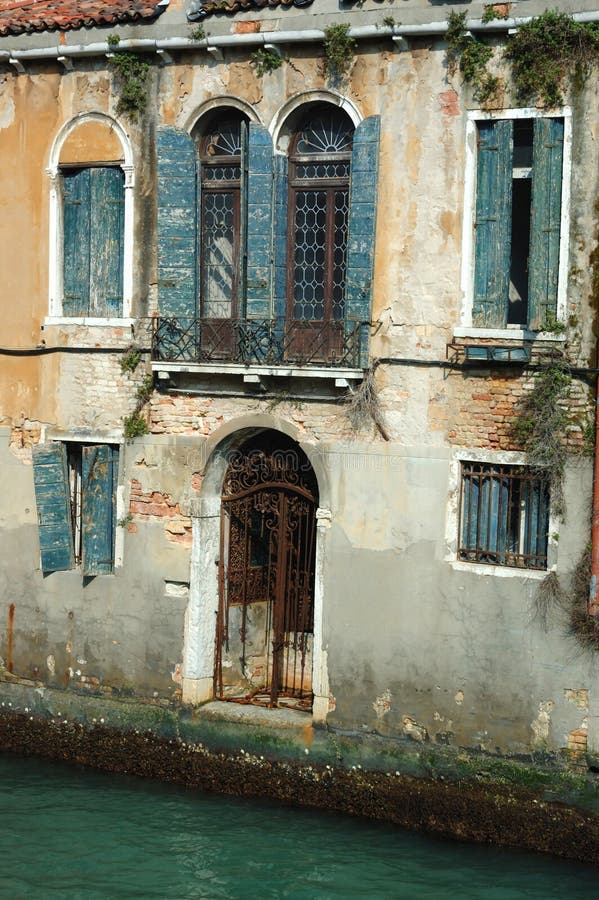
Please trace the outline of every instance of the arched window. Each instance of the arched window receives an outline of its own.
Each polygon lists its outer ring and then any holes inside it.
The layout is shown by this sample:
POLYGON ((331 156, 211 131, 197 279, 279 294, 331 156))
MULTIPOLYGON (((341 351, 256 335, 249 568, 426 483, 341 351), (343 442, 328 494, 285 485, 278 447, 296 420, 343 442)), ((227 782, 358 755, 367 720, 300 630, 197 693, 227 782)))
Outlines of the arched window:
POLYGON ((226 109, 205 123, 198 142, 200 166, 201 197, 199 215, 200 226, 199 233, 199 310, 201 318, 212 320, 235 319, 241 314, 240 303, 243 294, 243 270, 242 266, 246 209, 244 168, 247 150, 247 117, 235 109, 226 109))
POLYGON ((290 144, 289 195, 288 318, 295 321, 340 322, 344 317, 349 215, 349 186, 354 127, 346 112, 331 106, 316 106, 300 121, 290 144))

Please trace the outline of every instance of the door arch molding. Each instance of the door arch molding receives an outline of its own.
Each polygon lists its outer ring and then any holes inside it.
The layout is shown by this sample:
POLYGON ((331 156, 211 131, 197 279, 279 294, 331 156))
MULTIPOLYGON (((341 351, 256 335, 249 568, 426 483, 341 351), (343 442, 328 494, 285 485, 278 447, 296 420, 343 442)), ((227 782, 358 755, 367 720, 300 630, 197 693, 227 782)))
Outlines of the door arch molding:
POLYGON ((192 501, 192 544, 189 601, 185 619, 182 677, 183 701, 192 704, 204 703, 214 698, 216 623, 219 606, 219 571, 222 485, 230 454, 244 445, 250 439, 267 430, 278 432, 293 440, 305 454, 314 472, 318 490, 319 505, 316 511, 316 538, 314 568, 314 617, 312 659, 313 721, 324 724, 329 706, 329 690, 325 648, 322 640, 325 558, 331 515, 328 505, 330 493, 323 457, 314 446, 297 441, 298 429, 271 416, 262 415, 243 417, 223 427, 205 443, 205 463, 202 468, 203 481, 199 500, 192 501))

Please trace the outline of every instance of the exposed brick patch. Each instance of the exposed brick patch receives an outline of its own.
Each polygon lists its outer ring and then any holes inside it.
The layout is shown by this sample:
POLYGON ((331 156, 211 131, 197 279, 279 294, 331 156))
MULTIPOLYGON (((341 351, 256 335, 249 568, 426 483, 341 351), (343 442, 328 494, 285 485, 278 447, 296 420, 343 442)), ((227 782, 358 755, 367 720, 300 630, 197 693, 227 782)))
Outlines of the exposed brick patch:
POLYGON ((443 115, 450 116, 458 116, 460 112, 458 100, 458 94, 452 90, 441 92, 438 96, 439 101, 443 115))
POLYGON ((183 544, 187 546, 191 546, 192 531, 191 518, 182 514, 179 503, 173 500, 169 494, 157 491, 144 492, 138 479, 131 478, 129 513, 138 519, 144 521, 159 519, 163 519, 166 538, 172 542, 183 544))
POLYGON ((41 433, 41 423, 24 418, 13 425, 9 441, 9 450, 14 456, 26 465, 30 465, 32 460, 32 447, 40 441, 41 433))
POLYGON ((235 22, 233 26, 233 32, 237 34, 256 33, 260 31, 261 27, 260 21, 254 20, 249 21, 243 21, 235 22))

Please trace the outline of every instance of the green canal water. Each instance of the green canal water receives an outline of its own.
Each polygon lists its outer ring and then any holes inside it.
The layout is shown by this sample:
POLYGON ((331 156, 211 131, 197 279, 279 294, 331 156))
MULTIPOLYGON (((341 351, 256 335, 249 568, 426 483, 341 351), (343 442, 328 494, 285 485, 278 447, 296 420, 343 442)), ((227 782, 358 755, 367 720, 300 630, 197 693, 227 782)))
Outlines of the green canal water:
POLYGON ((66 898, 70 900, 118 900, 122 898, 194 898, 256 900, 287 897, 292 900, 378 898, 521 900, 542 899, 599 898, 599 871, 535 855, 435 840, 391 827, 349 818, 215 796, 146 781, 122 778, 34 760, 0 756, 0 825, 3 866, 0 872, 0 897, 4 900, 66 898))

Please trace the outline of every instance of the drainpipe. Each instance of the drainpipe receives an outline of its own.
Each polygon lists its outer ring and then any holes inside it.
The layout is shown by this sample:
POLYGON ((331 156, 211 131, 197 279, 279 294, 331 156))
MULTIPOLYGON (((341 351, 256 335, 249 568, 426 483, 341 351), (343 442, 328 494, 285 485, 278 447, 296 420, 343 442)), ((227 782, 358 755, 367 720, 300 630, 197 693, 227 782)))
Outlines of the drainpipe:
MULTIPOLYGON (((591 572, 588 611, 591 616, 599 615, 598 585, 599 581, 599 377, 596 381, 596 400, 594 463, 593 493, 592 500, 591 547, 591 572)), ((597 358, 599 361, 599 340, 597 346, 597 358)))
MULTIPOLYGON (((0 49, 0 62, 10 62, 20 73, 22 64, 25 60, 62 59, 113 54, 119 50, 129 50, 147 52, 233 47, 309 43, 322 43, 325 31, 313 29, 300 29, 296 31, 277 31, 235 35, 216 35, 197 41, 187 37, 178 37, 162 39, 122 39, 117 47, 104 42, 97 42, 86 45, 59 45, 54 47, 11 50, 0 49)), ((448 21, 411 25, 380 26, 372 25, 350 27, 349 36, 357 40, 372 39, 441 36, 447 31, 448 21)), ((465 24, 468 30, 479 33, 505 32, 527 23, 534 17, 513 17, 484 24, 481 19, 469 19, 465 24)), ((571 16, 574 21, 584 23, 599 22, 599 11, 585 13, 575 13, 571 16)))

